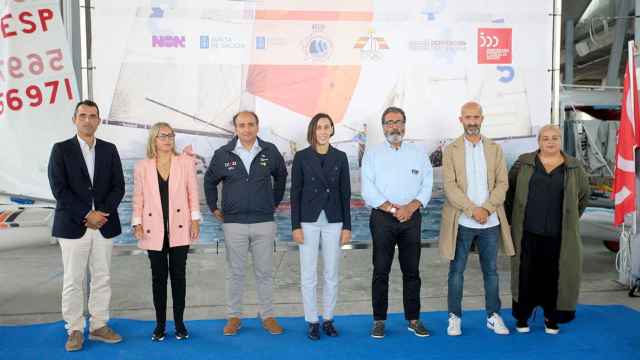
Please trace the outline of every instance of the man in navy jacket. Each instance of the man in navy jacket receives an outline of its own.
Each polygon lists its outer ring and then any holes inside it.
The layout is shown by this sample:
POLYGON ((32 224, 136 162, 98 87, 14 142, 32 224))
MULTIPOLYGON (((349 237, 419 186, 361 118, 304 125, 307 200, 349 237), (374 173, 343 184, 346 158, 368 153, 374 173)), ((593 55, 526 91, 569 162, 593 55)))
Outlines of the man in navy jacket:
POLYGON ((54 219, 52 235, 57 238, 61 248, 64 272, 62 299, 62 314, 68 334, 68 338, 65 347, 68 352, 82 349, 85 321, 83 313, 84 300, 83 283, 88 265, 91 272, 90 294, 88 305, 90 316, 90 339, 110 343, 118 343, 123 339, 108 326, 111 291, 110 284, 110 266, 113 243, 112 238, 120 234, 121 230, 117 209, 125 193, 123 170, 117 149, 114 145, 96 138, 95 133, 100 123, 98 106, 92 101, 86 100, 78 103, 72 119, 77 128, 77 135, 53 146, 48 167, 48 173, 51 190, 57 202, 54 219))
POLYGON ((228 323, 224 328, 224 335, 235 335, 241 326, 240 321, 242 299, 247 255, 251 250, 259 303, 259 313, 265 329, 272 334, 280 334, 284 331, 274 318, 272 301, 273 285, 273 244, 276 233, 276 225, 274 221, 274 211, 281 201, 284 195, 287 173, 283 157, 274 144, 262 140, 257 137, 259 120, 255 112, 243 111, 232 117, 237 136, 215 152, 204 178, 204 186, 207 203, 211 211, 217 219, 223 222, 227 267, 227 300, 229 315, 228 323), (223 182, 222 197, 222 209, 218 205, 218 187, 219 182, 223 182))

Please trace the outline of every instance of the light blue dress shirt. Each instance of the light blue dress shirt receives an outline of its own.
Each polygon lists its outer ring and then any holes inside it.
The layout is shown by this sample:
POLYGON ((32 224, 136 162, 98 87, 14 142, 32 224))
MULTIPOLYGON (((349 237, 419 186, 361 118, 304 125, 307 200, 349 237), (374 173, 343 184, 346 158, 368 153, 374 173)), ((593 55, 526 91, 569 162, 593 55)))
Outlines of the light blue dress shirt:
POLYGON ((247 172, 248 175, 250 172, 251 163, 261 150, 261 148, 258 143, 257 138, 252 147, 251 150, 246 150, 238 139, 235 147, 233 151, 236 154, 240 157, 247 172))
MULTIPOLYGON (((486 161, 484 153, 484 147, 481 141, 475 144, 464 138, 465 150, 465 164, 467 184, 467 196, 476 206, 480 206, 487 200, 489 196, 487 174, 486 161)), ((486 224, 481 224, 472 218, 463 213, 459 216, 459 225, 470 228, 479 229, 487 228, 499 225, 499 220, 495 212, 488 217, 486 224)))
POLYGON ((397 151, 387 140, 384 143, 368 148, 364 155, 361 172, 362 195, 367 205, 377 208, 386 201, 404 206, 416 198, 425 208, 431 197, 433 181, 433 170, 426 152, 420 147, 410 143, 403 142, 397 151))

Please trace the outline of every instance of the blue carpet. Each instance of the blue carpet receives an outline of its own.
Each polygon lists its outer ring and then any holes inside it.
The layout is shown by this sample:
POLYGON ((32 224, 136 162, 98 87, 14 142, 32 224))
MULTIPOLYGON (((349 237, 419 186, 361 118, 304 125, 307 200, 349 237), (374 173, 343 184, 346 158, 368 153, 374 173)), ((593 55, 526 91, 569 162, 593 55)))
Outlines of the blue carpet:
MULTIPOLYGON (((286 329, 285 334, 277 336, 267 335, 256 319, 243 319, 243 327, 238 335, 229 337, 221 336, 225 320, 198 320, 186 322, 192 337, 185 341, 178 341, 172 336, 161 343, 152 343, 149 338, 155 323, 148 321, 114 319, 109 323, 125 337, 123 343, 112 345, 85 340, 84 350, 74 353, 65 353, 64 348, 66 337, 62 322, 24 326, 0 326, 0 359, 170 359, 274 359, 291 360, 385 359, 489 359, 493 360, 524 359, 609 359, 613 360, 640 359, 640 312, 621 306, 579 306, 575 321, 561 327, 561 333, 555 336, 545 335, 541 313, 530 323, 533 332, 527 334, 495 335, 485 328, 484 311, 468 311, 463 314, 463 337, 450 337, 446 336, 447 314, 443 312, 422 313, 422 319, 433 334, 428 338, 418 338, 408 332, 402 314, 391 314, 387 323, 387 335, 383 340, 372 339, 369 335, 371 317, 365 315, 336 317, 336 325, 341 335, 336 338, 322 337, 320 341, 311 342, 305 335, 306 325, 302 318, 281 318, 280 322, 286 329)), ((508 326, 514 330, 515 323, 506 309, 503 313, 508 326)), ((173 323, 168 323, 168 330, 172 330, 173 323)))

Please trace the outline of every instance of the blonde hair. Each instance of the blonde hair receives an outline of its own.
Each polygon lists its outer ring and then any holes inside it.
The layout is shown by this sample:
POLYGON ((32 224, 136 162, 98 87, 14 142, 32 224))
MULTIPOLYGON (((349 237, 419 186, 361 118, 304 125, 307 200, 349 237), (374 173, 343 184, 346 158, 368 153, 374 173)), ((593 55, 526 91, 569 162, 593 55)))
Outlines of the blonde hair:
POLYGON ((545 132, 549 130, 553 130, 555 132, 562 138, 562 133, 560 127, 557 125, 552 124, 548 124, 541 127, 538 133, 537 140, 540 141, 541 137, 543 132, 545 132))
MULTIPOLYGON (((151 159, 156 157, 157 153, 156 144, 156 139, 159 133, 161 128, 165 128, 170 129, 175 136, 175 132, 171 125, 165 122, 158 122, 153 125, 150 129, 146 149, 146 154, 147 158, 151 159)), ((174 155, 178 155, 175 146, 175 139, 172 148, 172 152, 174 155)))

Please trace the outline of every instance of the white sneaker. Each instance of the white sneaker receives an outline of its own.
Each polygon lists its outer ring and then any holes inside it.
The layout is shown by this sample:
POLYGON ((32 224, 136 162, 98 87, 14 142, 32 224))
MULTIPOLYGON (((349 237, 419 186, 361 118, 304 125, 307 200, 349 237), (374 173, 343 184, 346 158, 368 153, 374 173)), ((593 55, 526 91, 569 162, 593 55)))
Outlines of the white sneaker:
POLYGON ((530 328, 527 321, 522 321, 518 320, 516 324, 516 331, 519 333, 528 333, 530 332, 530 328))
POLYGON ((508 335, 510 332, 508 328, 505 325, 502 318, 497 313, 493 313, 491 317, 487 318, 487 323, 486 321, 487 328, 493 330, 495 334, 502 335, 508 335))
POLYGON ((458 336, 462 335, 461 326, 461 318, 452 313, 449 314, 447 333, 450 336, 458 336))
POLYGON ((546 318, 544 322, 545 324, 545 333, 548 334, 553 335, 557 335, 559 332, 560 331, 558 326, 557 323, 555 323, 549 322, 546 318))

